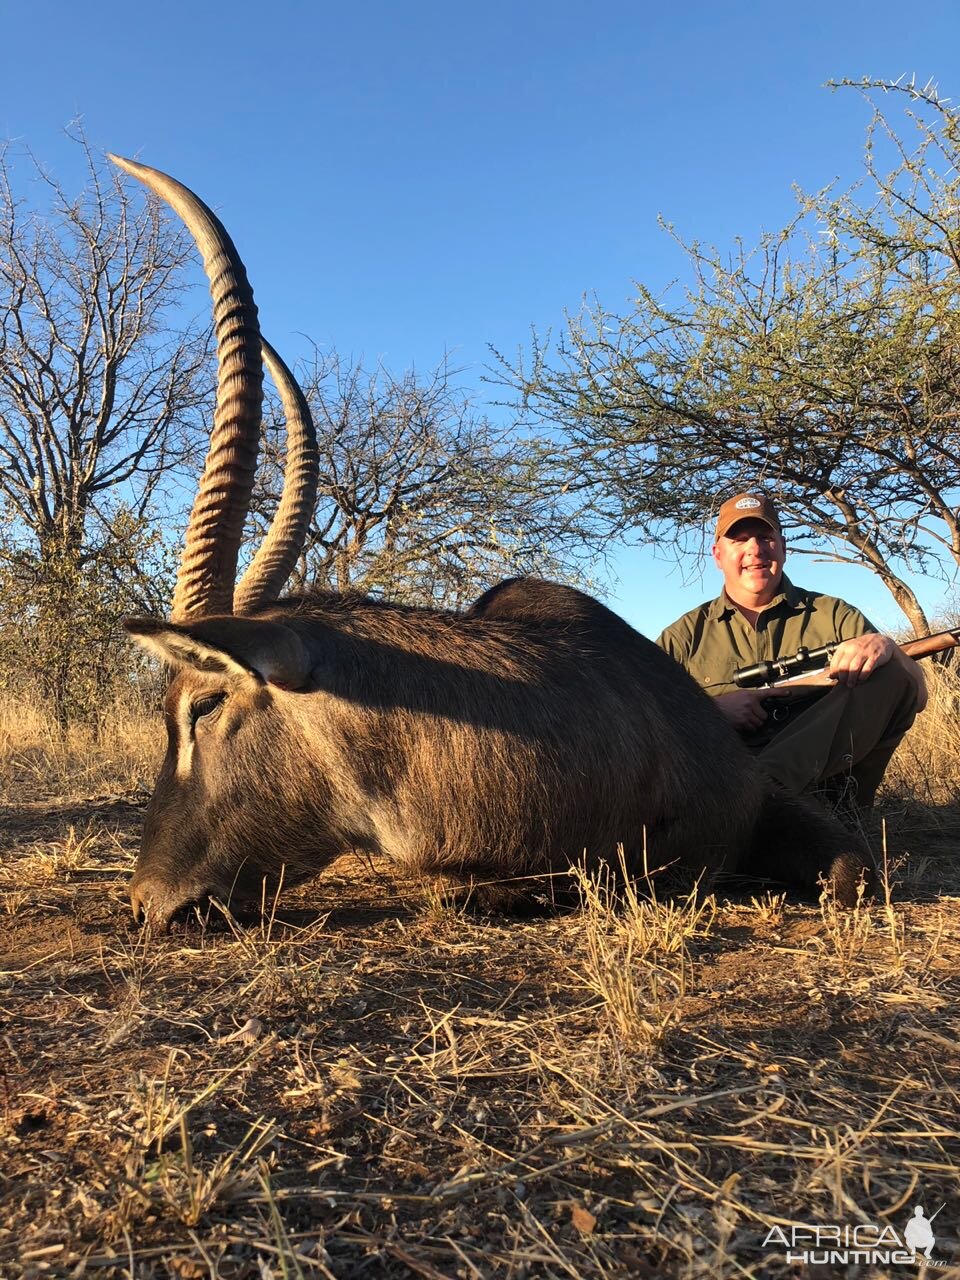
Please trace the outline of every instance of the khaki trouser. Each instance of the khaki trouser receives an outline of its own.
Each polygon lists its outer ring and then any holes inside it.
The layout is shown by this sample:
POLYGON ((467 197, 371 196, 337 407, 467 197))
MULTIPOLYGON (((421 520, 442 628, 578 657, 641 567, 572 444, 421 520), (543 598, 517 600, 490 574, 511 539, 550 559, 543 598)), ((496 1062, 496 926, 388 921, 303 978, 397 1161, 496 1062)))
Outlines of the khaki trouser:
POLYGON ((770 742, 755 751, 760 766, 787 790, 798 794, 824 780, 844 776, 853 780, 857 804, 870 807, 893 751, 912 724, 917 710, 917 688, 907 671, 894 659, 875 670, 866 682, 852 687, 836 686, 789 720, 770 742))

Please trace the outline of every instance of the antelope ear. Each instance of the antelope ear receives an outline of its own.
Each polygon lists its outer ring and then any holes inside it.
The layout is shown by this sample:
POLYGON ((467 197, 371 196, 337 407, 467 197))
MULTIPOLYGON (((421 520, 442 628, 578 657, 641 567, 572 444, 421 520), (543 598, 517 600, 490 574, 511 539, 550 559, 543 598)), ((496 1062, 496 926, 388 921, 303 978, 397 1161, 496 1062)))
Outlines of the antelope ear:
POLYGON ((123 619, 123 626, 139 644, 165 661, 177 667, 190 666, 200 671, 247 678, 252 675, 263 681, 288 689, 300 689, 306 684, 311 665, 306 649, 295 632, 279 623, 226 616, 216 616, 185 623, 174 623, 146 617, 128 617, 123 619))

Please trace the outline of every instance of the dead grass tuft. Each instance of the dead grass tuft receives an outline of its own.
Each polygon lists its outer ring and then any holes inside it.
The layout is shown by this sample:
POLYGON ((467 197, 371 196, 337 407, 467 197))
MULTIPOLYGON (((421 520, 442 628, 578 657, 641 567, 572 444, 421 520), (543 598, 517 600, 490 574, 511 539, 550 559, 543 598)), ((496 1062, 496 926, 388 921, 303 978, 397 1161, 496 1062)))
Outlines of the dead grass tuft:
POLYGON ((571 967, 571 976, 596 996, 612 1030, 633 1050, 656 1048, 678 1019, 690 978, 692 941, 708 934, 717 907, 712 897, 701 899, 698 888, 678 899, 659 900, 654 880, 648 877, 641 891, 625 874, 622 851, 620 874, 615 877, 607 870, 593 876, 578 868, 576 878, 582 904, 580 948, 571 967))

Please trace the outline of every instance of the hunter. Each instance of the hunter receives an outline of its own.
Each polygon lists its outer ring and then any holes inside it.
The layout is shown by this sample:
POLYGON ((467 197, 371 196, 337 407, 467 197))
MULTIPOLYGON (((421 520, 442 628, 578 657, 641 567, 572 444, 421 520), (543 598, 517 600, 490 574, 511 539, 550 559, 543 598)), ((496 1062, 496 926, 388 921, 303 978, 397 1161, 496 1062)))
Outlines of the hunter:
POLYGON ((893 751, 926 703, 926 682, 916 662, 904 655, 892 639, 879 633, 860 611, 841 600, 795 586, 784 573, 786 545, 777 510, 768 496, 750 491, 733 497, 720 506, 711 555, 724 578, 721 595, 687 613, 665 629, 656 642, 705 687, 767 773, 794 794, 822 787, 864 809, 870 808, 893 751), (827 671, 832 683, 820 688, 736 688, 733 677, 737 668, 836 643, 827 671))

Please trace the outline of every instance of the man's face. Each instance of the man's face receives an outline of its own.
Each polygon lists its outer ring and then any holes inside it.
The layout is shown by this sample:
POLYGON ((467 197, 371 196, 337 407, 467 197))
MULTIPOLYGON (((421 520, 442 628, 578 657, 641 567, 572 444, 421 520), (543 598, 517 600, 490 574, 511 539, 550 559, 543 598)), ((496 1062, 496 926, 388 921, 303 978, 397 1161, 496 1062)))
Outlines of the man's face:
POLYGON ((768 603, 778 591, 786 553, 784 538, 761 520, 746 519, 736 522, 712 547, 713 558, 723 574, 727 595, 737 603, 756 606, 768 603))

